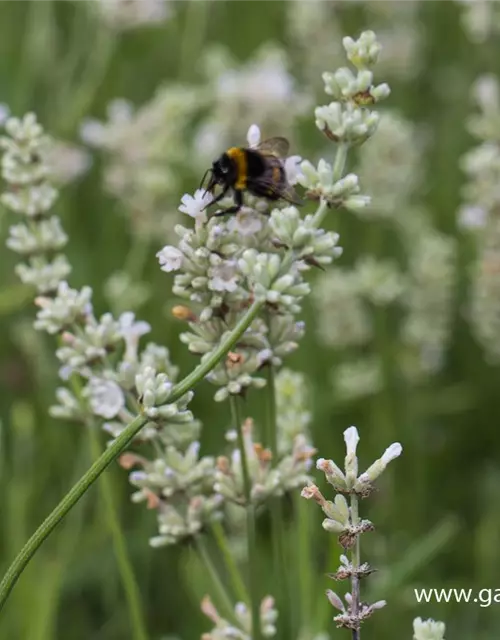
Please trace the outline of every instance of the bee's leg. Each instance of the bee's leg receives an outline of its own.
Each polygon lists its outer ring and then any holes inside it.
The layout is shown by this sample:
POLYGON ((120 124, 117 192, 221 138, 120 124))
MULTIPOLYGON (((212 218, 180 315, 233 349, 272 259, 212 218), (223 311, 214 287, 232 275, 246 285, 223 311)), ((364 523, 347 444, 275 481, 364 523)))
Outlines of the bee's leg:
POLYGON ((218 202, 225 197, 229 187, 226 187, 221 193, 205 206, 203 210, 207 209, 209 207, 218 202))
POLYGON ((213 216, 218 217, 230 214, 235 214, 242 208, 243 204, 243 192, 240 190, 235 190, 234 193, 235 205, 232 206, 226 209, 217 211, 213 216))

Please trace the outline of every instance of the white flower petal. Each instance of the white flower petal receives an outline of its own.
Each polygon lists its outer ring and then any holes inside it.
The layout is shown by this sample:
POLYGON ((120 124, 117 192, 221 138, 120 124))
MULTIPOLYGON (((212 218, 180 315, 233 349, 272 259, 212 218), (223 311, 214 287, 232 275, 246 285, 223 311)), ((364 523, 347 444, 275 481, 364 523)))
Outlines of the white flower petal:
POLYGON ((356 427, 352 426, 344 431, 344 438, 347 450, 347 455, 355 455, 358 442, 360 438, 356 427))
POLYGON ((384 453, 381 458, 382 462, 386 465, 391 461, 400 456, 402 452, 402 445, 399 443, 393 443, 388 447, 384 453))
POLYGON ((180 250, 173 246, 167 245, 160 250, 156 255, 159 261, 160 265, 162 271, 169 272, 176 271, 180 269, 182 265, 183 254, 180 250))
POLYGON ((247 142, 250 147, 256 147, 260 143, 261 137, 261 132, 259 126, 253 123, 249 128, 247 134, 247 142))
POLYGON ((125 400, 123 392, 119 385, 113 381, 92 377, 87 388, 88 390, 90 405, 94 414, 108 419, 114 418, 125 405, 125 400))

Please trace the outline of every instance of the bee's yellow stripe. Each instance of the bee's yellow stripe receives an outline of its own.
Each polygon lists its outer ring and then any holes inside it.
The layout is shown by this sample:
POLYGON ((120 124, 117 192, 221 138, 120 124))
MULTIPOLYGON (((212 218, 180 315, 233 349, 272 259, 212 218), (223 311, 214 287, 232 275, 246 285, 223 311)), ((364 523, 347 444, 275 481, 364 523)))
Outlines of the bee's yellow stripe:
POLYGON ((232 147, 226 152, 229 157, 235 161, 237 167, 238 173, 237 181, 234 186, 236 189, 241 190, 245 189, 247 185, 247 172, 248 170, 246 153, 244 149, 236 147, 232 147))

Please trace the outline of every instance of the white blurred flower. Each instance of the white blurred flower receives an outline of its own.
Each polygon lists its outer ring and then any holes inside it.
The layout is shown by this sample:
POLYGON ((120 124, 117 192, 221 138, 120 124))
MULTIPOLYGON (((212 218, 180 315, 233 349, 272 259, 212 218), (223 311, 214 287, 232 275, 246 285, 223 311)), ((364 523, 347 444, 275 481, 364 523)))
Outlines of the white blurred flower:
POLYGON ((302 176, 301 164, 302 160, 301 156, 297 155, 292 155, 287 158, 285 162, 285 171, 288 183, 291 185, 294 185, 298 183, 302 176))
POLYGON ((150 332, 151 326, 146 321, 135 321, 135 314, 131 312, 125 312, 119 317, 120 333, 125 342, 126 346, 125 360, 135 360, 137 356, 137 348, 140 337, 150 332))
POLYGON ((286 68, 284 55, 280 51, 274 50, 269 50, 258 56, 256 60, 250 61, 245 67, 225 70, 218 76, 216 83, 216 89, 219 99, 230 100, 239 100, 251 104, 259 102, 259 109, 269 106, 289 104, 294 96, 294 84, 293 79, 286 68))
POLYGON ((0 126, 3 126, 10 114, 10 110, 8 106, 4 103, 0 103, 0 126))
POLYGON ((458 225, 462 228, 468 230, 473 230, 482 229, 485 227, 488 215, 486 209, 477 205, 470 205, 466 204, 461 206, 458 212, 458 225))
POLYGON ((249 128, 247 134, 247 140, 249 147, 256 147, 260 143, 261 137, 261 132, 259 126, 253 123, 249 128))
POLYGON ((198 224, 206 222, 207 216, 205 209, 208 204, 212 201, 213 197, 203 189, 197 189, 193 196, 186 194, 181 198, 182 205, 178 208, 181 212, 186 214, 195 219, 198 224))
POLYGON ((419 617, 413 620, 414 633, 413 640, 444 640, 445 626, 444 622, 437 622, 432 619, 423 620, 419 617))
POLYGON ((87 172, 91 165, 92 160, 90 154, 84 149, 73 144, 62 141, 53 141, 47 155, 47 161, 52 176, 58 184, 66 184, 71 182, 87 172))
POLYGON ((171 10, 171 3, 167 0, 100 0, 93 3, 100 12, 104 21, 115 29, 124 30, 151 25, 165 21, 170 16, 171 10))
POLYGON ((125 405, 125 399, 122 389, 113 381, 97 378, 91 378, 87 387, 91 409, 95 415, 110 419, 115 417, 125 405))
POLYGON ((170 245, 167 245, 161 249, 156 255, 159 261, 161 270, 166 272, 170 272, 179 270, 182 266, 183 254, 180 250, 175 247, 170 245))
POLYGON ((496 76, 492 74, 486 74, 479 77, 473 85, 473 95, 481 109, 485 112, 490 112, 497 113, 500 107, 500 90, 498 80, 496 76))
POLYGON ((242 207, 242 209, 235 215, 230 218, 227 223, 227 226, 230 231, 235 232, 243 236, 250 236, 259 232, 262 228, 262 222, 259 216, 254 211, 254 210, 248 207, 242 207))
POLYGON ((460 0, 464 7, 462 14, 462 22, 465 30, 470 40, 475 43, 483 43, 491 36, 500 33, 500 12, 497 2, 486 0, 460 0))

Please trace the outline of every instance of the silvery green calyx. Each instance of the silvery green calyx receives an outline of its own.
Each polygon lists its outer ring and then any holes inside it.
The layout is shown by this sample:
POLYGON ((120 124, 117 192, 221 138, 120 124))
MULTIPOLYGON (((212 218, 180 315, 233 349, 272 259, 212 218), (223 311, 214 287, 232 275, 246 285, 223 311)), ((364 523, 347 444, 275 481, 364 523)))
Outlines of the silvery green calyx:
MULTIPOLYGON (((247 419, 243 426, 244 442, 249 474, 251 482, 251 502, 259 505, 272 496, 281 496, 286 492, 296 488, 309 480, 308 474, 311 464, 311 459, 316 451, 307 442, 304 436, 300 435, 295 437, 291 450, 277 460, 273 460, 272 452, 254 439, 254 430, 253 420, 247 419)), ((229 501, 239 504, 245 504, 243 468, 239 449, 233 448, 229 456, 220 456, 216 462, 217 469, 215 477, 215 491, 223 496, 229 501)), ((234 432, 228 432, 228 439, 231 445, 235 440, 234 432)))
MULTIPOLYGON (((240 602, 235 605, 234 610, 234 616, 235 624, 224 619, 219 613, 209 597, 206 595, 202 602, 201 607, 202 612, 210 619, 215 626, 211 632, 202 634, 202 640, 253 640, 250 612, 245 604, 240 602)), ((278 617, 278 613, 275 607, 274 599, 269 595, 262 600, 259 611, 260 615, 261 635, 265 638, 273 638, 276 634, 276 622, 278 617)))
POLYGON ((241 271, 247 278, 253 293, 254 299, 264 301, 276 309, 293 314, 301 312, 300 300, 310 292, 310 285, 304 281, 297 263, 286 273, 282 273, 282 262, 278 254, 259 252, 254 249, 247 249, 238 261, 238 265, 241 271))
POLYGON ((424 620, 419 617, 413 620, 413 629, 414 631, 413 640, 445 640, 444 636, 445 630, 445 624, 442 622, 435 621, 431 619, 424 620))
POLYGON ((215 465, 213 457, 199 457, 199 442, 193 440, 184 452, 173 446, 166 446, 162 455, 151 461, 133 453, 123 454, 120 460, 122 466, 128 469, 134 468, 129 477, 131 483, 137 490, 132 496, 133 502, 146 502, 149 508, 157 510, 159 534, 150 540, 151 545, 156 547, 176 543, 183 539, 198 534, 206 524, 215 518, 220 518, 223 498, 213 490, 215 471, 215 465))
POLYGON ((333 606, 341 612, 334 617, 337 626, 359 631, 361 624, 377 610, 385 605, 385 601, 380 601, 373 604, 362 602, 360 598, 360 582, 374 571, 368 563, 361 563, 360 554, 360 538, 363 533, 375 530, 371 521, 361 519, 359 515, 359 498, 368 496, 373 487, 373 483, 385 469, 389 462, 401 454, 402 448, 399 443, 392 444, 365 472, 359 476, 357 452, 359 437, 356 427, 351 426, 344 433, 346 452, 343 471, 333 460, 318 459, 316 467, 324 472, 327 482, 332 485, 336 493, 333 501, 327 500, 315 484, 310 483, 302 489, 302 497, 315 500, 327 517, 323 521, 323 527, 327 532, 336 534, 343 549, 349 551, 350 557, 340 554, 340 567, 328 576, 337 581, 350 580, 352 589, 345 596, 345 602, 333 591, 327 590, 327 598, 333 606))
POLYGON ((307 499, 314 499, 319 505, 327 517, 323 522, 323 527, 327 532, 341 534, 349 530, 350 525, 349 518, 349 511, 348 504, 344 496, 340 494, 337 495, 334 502, 326 500, 326 499, 315 484, 310 484, 303 488, 301 495, 307 499))
POLYGON ((364 31, 356 41, 348 36, 343 38, 342 42, 348 58, 351 63, 359 70, 368 69, 375 65, 382 49, 381 45, 377 40, 375 33, 372 31, 364 31))
POLYGON ((356 606, 356 610, 354 612, 352 593, 345 593, 345 604, 342 600, 336 593, 331 590, 327 590, 326 595, 331 605, 336 609, 340 610, 340 614, 335 615, 333 619, 338 628, 344 628, 358 631, 362 622, 372 616, 374 612, 386 606, 386 601, 383 600, 370 604, 363 602, 356 606))
POLYGON ((338 234, 317 228, 313 214, 302 218, 297 208, 292 206, 273 211, 269 222, 273 239, 278 243, 289 249, 293 249, 296 255, 297 260, 304 260, 307 264, 309 259, 311 264, 324 266, 329 264, 342 253, 342 248, 337 245, 339 238, 338 234))
POLYGON ((222 505, 221 495, 213 494, 207 495, 196 495, 190 498, 184 495, 177 505, 174 501, 159 501, 157 505, 153 497, 149 503, 150 508, 156 508, 159 534, 150 539, 150 545, 156 548, 177 543, 181 541, 199 534, 208 523, 222 517, 220 510, 222 505))
POLYGON ((323 200, 333 207, 343 207, 353 211, 357 211, 366 207, 370 204, 370 197, 360 194, 359 178, 354 174, 349 174, 342 178, 336 179, 331 165, 323 159, 320 159, 316 168, 307 160, 301 163, 302 174, 298 179, 300 184, 307 189, 306 194, 308 198, 315 200, 323 200))

